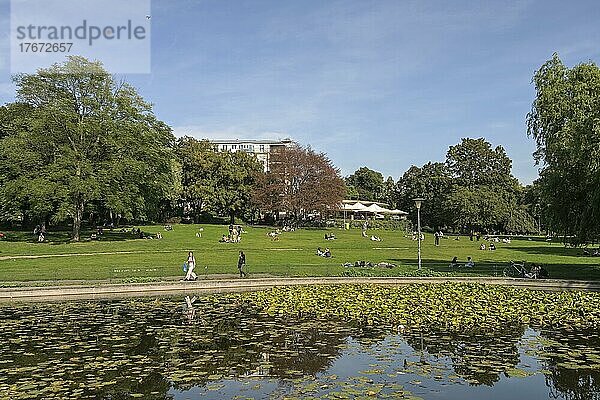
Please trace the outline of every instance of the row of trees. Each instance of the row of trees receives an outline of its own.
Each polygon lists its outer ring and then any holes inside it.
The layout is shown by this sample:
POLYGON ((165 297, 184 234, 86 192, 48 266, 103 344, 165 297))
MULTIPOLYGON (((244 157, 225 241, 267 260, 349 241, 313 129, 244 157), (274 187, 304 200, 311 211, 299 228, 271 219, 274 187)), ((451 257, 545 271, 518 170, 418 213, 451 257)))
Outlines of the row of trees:
POLYGON ((287 218, 297 220, 305 217, 309 213, 315 212, 320 215, 329 214, 335 211, 347 192, 339 171, 325 154, 316 152, 309 147, 295 145, 278 149, 271 154, 269 173, 263 173, 263 165, 252 155, 241 151, 235 152, 217 152, 208 140, 199 141, 193 138, 185 137, 177 142, 177 158, 181 172, 181 184, 178 197, 182 200, 183 214, 192 214, 197 221, 201 214, 207 211, 228 215, 232 222, 236 216, 250 218, 256 214, 274 214, 285 213, 287 218))
POLYGON ((426 198, 422 211, 422 221, 433 228, 451 227, 463 230, 518 232, 532 232, 536 230, 530 205, 525 202, 524 193, 528 190, 521 186, 517 180, 511 173, 512 162, 501 145, 494 148, 484 138, 474 139, 465 138, 458 144, 450 147, 447 153, 445 162, 429 162, 421 167, 411 166, 395 184, 391 176, 384 180, 382 175, 365 167, 361 168, 347 178, 346 182, 359 197, 363 199, 388 203, 392 207, 408 210, 414 210, 414 198, 420 197, 426 198))
POLYGON ((396 181, 364 166, 342 181, 340 173, 326 156, 300 146, 290 147, 272 155, 270 173, 264 173, 262 165, 253 157, 243 152, 216 152, 209 142, 186 138, 176 140, 169 127, 154 116, 151 106, 128 84, 116 81, 99 63, 76 57, 32 75, 20 75, 15 78, 17 87, 16 102, 0 107, 0 221, 20 221, 24 224, 72 222, 74 239, 79 240, 82 221, 87 218, 92 225, 108 219, 117 224, 122 220, 164 220, 170 216, 187 215, 197 219, 206 211, 231 217, 284 212, 293 219, 315 211, 322 215, 334 211, 344 197, 384 202, 401 209, 413 210, 413 197, 426 197, 422 220, 432 227, 452 227, 464 230, 533 232, 542 225, 577 244, 596 240, 600 231, 600 70, 593 62, 567 68, 556 55, 538 70, 533 79, 537 94, 527 120, 528 132, 537 142, 536 160, 541 166, 540 178, 528 187, 521 186, 511 173, 511 161, 501 146, 494 147, 483 139, 465 139, 448 150, 445 161, 411 167, 396 181))
POLYGON ((447 226, 480 230, 492 229, 510 232, 534 232, 543 227, 548 231, 563 237, 565 242, 575 245, 597 242, 600 235, 600 68, 593 62, 582 63, 571 68, 564 65, 556 53, 533 76, 536 95, 527 118, 527 133, 535 139, 537 147, 534 158, 540 169, 540 178, 523 188, 511 174, 511 161, 501 146, 494 148, 483 139, 463 139, 460 144, 450 147, 445 162, 430 162, 420 167, 411 166, 395 184, 390 176, 385 182, 382 175, 365 167, 361 168, 346 179, 351 195, 362 199, 385 202, 393 206, 409 210, 413 209, 412 198, 424 196, 427 200, 422 211, 424 222, 434 227, 447 226))
POLYGON ((123 219, 130 221, 164 220, 173 216, 190 216, 197 220, 204 211, 216 213, 234 218, 256 212, 269 213, 285 212, 298 219, 308 212, 333 210, 345 196, 345 188, 339 172, 325 155, 297 145, 273 154, 271 172, 264 173, 262 164, 245 152, 217 152, 209 142, 186 137, 176 140, 169 127, 154 116, 151 105, 144 101, 134 88, 122 82, 118 82, 97 62, 91 62, 81 57, 71 57, 67 62, 44 69, 35 74, 16 76, 16 102, 0 107, 0 221, 18 221, 25 225, 72 222, 72 239, 80 240, 82 223, 86 218, 92 226, 107 220, 117 225, 123 219))

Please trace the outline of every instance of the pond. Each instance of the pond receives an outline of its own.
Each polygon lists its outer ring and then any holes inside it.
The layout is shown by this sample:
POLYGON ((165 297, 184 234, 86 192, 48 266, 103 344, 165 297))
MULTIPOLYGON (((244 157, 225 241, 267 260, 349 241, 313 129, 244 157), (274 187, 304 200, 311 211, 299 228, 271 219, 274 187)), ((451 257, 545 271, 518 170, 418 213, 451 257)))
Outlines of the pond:
POLYGON ((225 398, 334 398, 447 399, 485 398, 504 399, 525 398, 600 399, 600 336, 597 329, 540 326, 517 324, 503 326, 501 330, 462 331, 421 326, 417 330, 400 324, 369 324, 363 321, 295 313, 266 313, 265 308, 238 295, 212 295, 197 298, 179 297, 57 303, 0 305, 0 398, 100 398, 111 399, 144 398, 150 399, 225 398))

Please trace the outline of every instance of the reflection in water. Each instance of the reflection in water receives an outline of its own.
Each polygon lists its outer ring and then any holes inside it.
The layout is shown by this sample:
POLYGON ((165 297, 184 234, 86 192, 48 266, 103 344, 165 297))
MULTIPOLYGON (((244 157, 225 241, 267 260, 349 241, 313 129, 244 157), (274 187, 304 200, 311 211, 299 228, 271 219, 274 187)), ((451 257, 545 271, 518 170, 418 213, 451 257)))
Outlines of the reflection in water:
POLYGON ((538 354, 545 362, 546 367, 549 372, 546 376, 546 383, 550 390, 551 397, 572 400, 591 400, 600 399, 600 338, 597 331, 587 331, 575 332, 564 330, 545 330, 541 332, 540 347, 538 354))
POLYGON ((416 350, 425 350, 428 354, 438 357, 448 357, 451 361, 455 373, 473 385, 482 385, 493 386, 507 370, 514 368, 519 362, 518 342, 524 333, 524 328, 520 327, 515 329, 511 329, 493 336, 473 333, 461 335, 438 332, 426 332, 410 333, 405 335, 406 341, 416 350))
POLYGON ((299 397, 328 395, 339 392, 355 397, 361 395, 379 397, 421 389, 420 396, 427 397, 427 390, 447 390, 451 385, 464 396, 475 390, 494 390, 494 398, 511 398, 497 382, 544 372, 549 389, 541 387, 553 397, 569 399, 598 399, 600 387, 600 339, 595 332, 542 331, 539 335, 532 332, 533 340, 524 340, 524 327, 508 328, 498 334, 471 334, 459 335, 433 330, 414 332, 405 327, 400 331, 392 327, 359 325, 324 319, 293 318, 282 316, 271 317, 249 304, 217 296, 197 298, 187 296, 183 299, 138 300, 4 306, 0 310, 0 398, 106 398, 115 399, 137 397, 156 399, 176 398, 189 391, 208 397, 225 398, 243 393, 244 397, 256 397, 294 395, 299 397), (540 361, 545 370, 534 370, 523 365, 521 353, 527 351, 540 361))
POLYGON ((186 296, 185 299, 184 313, 185 319, 188 324, 193 324, 197 322, 196 319, 196 310, 194 306, 193 305, 198 298, 195 296, 191 299, 190 296, 186 296))

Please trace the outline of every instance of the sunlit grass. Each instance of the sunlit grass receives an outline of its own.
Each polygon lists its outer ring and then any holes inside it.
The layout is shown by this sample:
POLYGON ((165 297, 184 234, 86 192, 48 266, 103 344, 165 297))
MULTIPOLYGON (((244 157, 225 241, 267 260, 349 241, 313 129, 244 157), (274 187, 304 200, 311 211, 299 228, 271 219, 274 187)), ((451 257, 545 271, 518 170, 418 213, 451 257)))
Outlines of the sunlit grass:
MULTIPOLYGON (((246 227, 240 243, 219 243, 219 238, 227 232, 227 227, 220 225, 175 225, 173 231, 165 231, 162 226, 145 226, 142 230, 155 236, 158 231, 164 236, 161 240, 138 239, 129 232, 107 231, 99 241, 68 242, 68 232, 49 232, 47 243, 36 243, 29 232, 6 232, 8 237, 0 241, 0 281, 107 279, 121 280, 139 277, 171 277, 183 275, 182 266, 189 250, 194 251, 198 264, 198 275, 237 274, 236 264, 239 250, 243 250, 247 257, 248 270, 251 275, 316 276, 342 275, 346 269, 341 264, 361 260, 377 263, 384 261, 399 266, 391 270, 382 270, 384 275, 398 275, 415 273, 416 265, 417 243, 398 231, 370 231, 384 240, 375 242, 361 236, 360 230, 344 231, 340 229, 324 230, 305 229, 282 233, 277 241, 273 241, 266 235, 272 228, 246 227), (316 247, 330 247, 333 257, 328 259, 315 255, 316 247), (327 232, 335 233, 337 240, 326 241, 323 236, 327 232), (201 237, 195 237, 202 228, 201 237)), ((497 251, 479 251, 479 243, 463 236, 457 241, 452 237, 444 238, 439 247, 434 247, 432 235, 426 235, 422 250, 423 266, 434 271, 447 272, 450 260, 456 255, 463 264, 470 255, 477 265, 472 269, 463 268, 454 273, 468 275, 500 275, 510 260, 521 260, 543 264, 549 270, 551 278, 588 279, 600 279, 600 258, 584 257, 581 249, 566 248, 559 243, 514 238, 510 244, 496 243, 497 251)))

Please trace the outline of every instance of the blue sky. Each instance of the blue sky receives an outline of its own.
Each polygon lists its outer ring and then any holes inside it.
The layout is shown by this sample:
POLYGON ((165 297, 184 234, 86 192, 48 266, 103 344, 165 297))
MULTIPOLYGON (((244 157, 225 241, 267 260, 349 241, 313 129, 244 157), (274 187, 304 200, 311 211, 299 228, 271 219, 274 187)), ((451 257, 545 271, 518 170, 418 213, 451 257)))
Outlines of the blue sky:
MULTIPOLYGON (((152 74, 123 76, 155 105, 155 114, 173 127, 175 134, 214 138, 292 138, 327 154, 346 176, 364 164, 396 179, 411 165, 444 160, 448 146, 459 142, 461 137, 485 137, 495 145, 503 145, 513 160, 513 173, 524 183, 529 183, 538 175, 532 156, 534 144, 526 135, 525 118, 535 94, 530 80, 535 70, 556 51, 567 65, 600 60, 600 1, 581 1, 387 1, 381 0, 337 1, 289 0, 285 1, 152 0, 152 74)), ((9 1, 0 0, 0 104, 14 99, 14 88, 10 82, 8 55, 9 1)))

